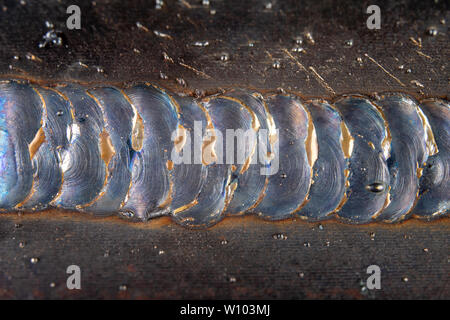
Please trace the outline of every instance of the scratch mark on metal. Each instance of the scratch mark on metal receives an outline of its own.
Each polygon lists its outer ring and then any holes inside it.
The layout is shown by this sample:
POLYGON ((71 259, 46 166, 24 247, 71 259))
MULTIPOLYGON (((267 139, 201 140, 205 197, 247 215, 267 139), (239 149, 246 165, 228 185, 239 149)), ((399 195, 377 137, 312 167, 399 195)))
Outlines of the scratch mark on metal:
MULTIPOLYGON (((309 70, 311 71, 318 81, 322 86, 333 94, 337 94, 336 93, 328 84, 318 72, 311 66, 309 66, 309 70)), ((298 65, 301 69, 307 73, 308 73, 308 69, 295 58, 287 49, 283 49, 284 52, 298 65)))
POLYGON ((422 56, 432 60, 432 57, 426 54, 419 50, 416 50, 417 53, 422 56))
POLYGON ((312 66, 309 66, 309 68, 313 73, 316 77, 321 85, 333 94, 337 94, 336 93, 327 83, 320 75, 312 66))
POLYGON ((417 80, 411 80, 410 82, 418 87, 423 88, 424 88, 424 85, 422 84, 417 80))
POLYGON ((189 3, 185 0, 180 0, 179 2, 187 8, 190 9, 192 8, 191 4, 189 3))
POLYGON ((166 38, 172 40, 173 40, 172 36, 168 35, 170 34, 165 33, 155 30, 152 32, 157 36, 162 38, 166 38))
POLYGON ((149 29, 143 25, 139 22, 136 22, 136 26, 140 29, 146 32, 149 32, 149 29))
MULTIPOLYGON (((332 89, 325 80, 314 68, 310 66, 309 68, 317 80, 322 86, 333 94, 337 94, 335 93, 337 92, 332 89)), ((291 54, 287 49, 283 49, 283 50, 300 68, 301 69, 307 73, 308 73, 308 69, 306 69, 304 65, 300 63, 300 61, 291 54)))
POLYGON ((300 63, 287 49, 283 49, 283 50, 297 65, 298 66, 304 71, 307 73, 308 73, 308 71, 303 64, 300 63))
POLYGON ((16 67, 12 65, 9 66, 10 70, 16 70, 20 73, 22 74, 29 75, 29 73, 28 73, 24 70, 18 67, 16 67))
POLYGON ((174 63, 174 60, 165 52, 162 53, 162 54, 165 61, 170 61, 168 62, 174 63))
POLYGON ((364 55, 375 64, 379 67, 387 74, 392 78, 398 82, 401 86, 405 86, 406 85, 386 69, 374 59, 371 57, 366 53, 364 55))
POLYGON ((42 63, 42 59, 33 54, 29 52, 26 54, 26 58, 32 61, 33 61, 37 62, 42 63))
POLYGON ((188 69, 196 73, 196 74, 201 76, 207 79, 211 79, 212 77, 201 71, 196 69, 193 67, 181 62, 179 62, 179 65, 188 69))
POLYGON ((419 37, 417 41, 414 37, 411 37, 409 38, 412 43, 420 48, 422 48, 422 41, 420 37, 419 37))

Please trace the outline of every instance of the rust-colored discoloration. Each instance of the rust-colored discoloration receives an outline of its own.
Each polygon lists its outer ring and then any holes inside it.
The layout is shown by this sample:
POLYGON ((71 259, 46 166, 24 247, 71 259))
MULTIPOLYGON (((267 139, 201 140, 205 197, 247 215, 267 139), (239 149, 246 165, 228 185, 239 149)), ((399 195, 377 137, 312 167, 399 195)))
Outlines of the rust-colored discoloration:
POLYGON ((308 162, 311 169, 311 177, 313 177, 313 168, 316 161, 318 159, 319 147, 317 139, 317 136, 315 128, 312 117, 309 111, 305 108, 305 109, 308 113, 308 133, 307 138, 305 142, 306 151, 308 159, 308 162))
POLYGON ((354 145, 354 139, 350 133, 350 132, 344 121, 341 121, 341 145, 345 158, 350 158, 352 154, 354 145))
POLYGON ((186 143, 187 139, 187 130, 180 124, 179 123, 176 133, 177 134, 176 137, 174 139, 174 146, 175 150, 177 153, 181 153, 186 143))
POLYGON ((144 122, 136 107, 126 93, 122 90, 120 90, 122 94, 128 102, 132 108, 134 113, 132 130, 131 139, 131 144, 134 151, 141 151, 142 147, 143 147, 144 135, 144 122))
POLYGON ((30 157, 32 160, 39 149, 41 145, 45 142, 45 136, 44 129, 41 127, 36 134, 33 140, 32 141, 29 145, 29 151, 30 157))
POLYGON ((106 167, 108 167, 111 160, 116 153, 115 149, 114 149, 109 133, 105 130, 107 129, 102 129, 104 130, 100 133, 99 140, 100 155, 102 159, 105 163, 106 167))
MULTIPOLYGON (((110 223, 126 225, 134 228, 143 229, 150 229, 164 227, 171 224, 178 226, 167 216, 155 218, 145 222, 140 222, 130 221, 118 216, 100 217, 96 217, 86 213, 82 213, 74 211, 58 209, 50 209, 45 211, 35 212, 5 213, 0 214, 0 220, 7 217, 18 221, 37 220, 72 220, 77 222, 81 222, 110 223)), ((222 228, 228 228, 237 226, 258 228, 258 224, 273 224, 280 227, 286 225, 307 224, 313 224, 310 222, 306 222, 300 217, 295 217, 287 219, 275 221, 271 221, 263 219, 255 215, 241 215, 239 216, 228 216, 217 224, 207 229, 222 228)), ((398 230, 404 226, 425 227, 435 224, 441 224, 450 226, 450 217, 443 217, 432 221, 426 221, 419 219, 411 219, 397 223, 374 222, 367 224, 351 225, 335 220, 322 221, 321 224, 326 225, 330 224, 345 225, 356 228, 370 228, 374 226, 384 229, 398 230)))

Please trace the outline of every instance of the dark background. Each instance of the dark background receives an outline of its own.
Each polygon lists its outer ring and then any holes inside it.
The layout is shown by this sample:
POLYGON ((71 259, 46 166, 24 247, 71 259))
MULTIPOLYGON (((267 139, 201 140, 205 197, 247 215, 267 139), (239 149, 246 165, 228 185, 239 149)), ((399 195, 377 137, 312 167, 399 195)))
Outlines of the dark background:
MULTIPOLYGON (((196 0, 166 1, 160 10, 155 9, 155 1, 14 1, 0 2, 0 74, 2 78, 23 78, 45 84, 66 81, 97 83, 130 84, 137 81, 151 81, 176 91, 200 95, 235 86, 269 90, 293 90, 306 97, 317 96, 328 98, 348 92, 372 94, 383 91, 403 91, 418 97, 449 97, 449 37, 450 11, 445 1, 376 1, 381 9, 381 30, 369 30, 366 25, 368 1, 240 1, 210 0, 209 7, 196 0), (81 7, 81 30, 68 30, 66 8, 73 3, 81 7), (44 35, 51 30, 61 39, 62 45, 48 43, 40 48, 44 35), (297 37, 303 37, 303 44, 294 43, 297 37), (154 31, 162 32, 170 37, 157 36, 154 31), (208 46, 196 46, 196 42, 206 42, 208 46), (294 47, 302 48, 303 52, 292 51, 294 47), (308 40, 308 32, 314 41, 308 40)), ((184 229, 164 218, 146 223, 130 223, 117 218, 97 219, 82 214, 52 210, 44 213, 8 214, 0 216, 0 298, 129 298, 175 299, 243 298, 253 299, 344 298, 351 299, 402 298, 450 299, 449 218, 427 223, 414 220, 395 225, 378 224, 355 226, 332 222, 317 224, 293 220, 275 223, 262 221, 253 217, 229 218, 211 229, 198 231, 184 229), (366 269, 371 264, 379 265, 382 271, 381 290, 369 291, 365 289, 366 269), (72 264, 80 265, 82 273, 82 290, 67 290, 65 269, 72 264), (31 263, 31 258, 39 258, 36 264, 31 263)))

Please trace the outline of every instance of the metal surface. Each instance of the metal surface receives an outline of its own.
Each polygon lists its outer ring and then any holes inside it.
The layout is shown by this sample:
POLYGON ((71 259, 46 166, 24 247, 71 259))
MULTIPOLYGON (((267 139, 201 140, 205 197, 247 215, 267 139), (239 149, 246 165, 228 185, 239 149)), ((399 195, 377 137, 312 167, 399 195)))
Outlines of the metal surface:
MULTIPOLYGON (((449 42, 447 29, 450 22, 450 12, 445 2, 400 1, 395 3, 380 1, 382 22, 380 30, 367 30, 365 11, 370 2, 296 1, 273 1, 270 9, 266 1, 210 1, 210 6, 203 6, 201 1, 181 1, 165 1, 161 10, 156 10, 154 2, 94 1, 80 4, 82 30, 68 30, 65 25, 69 1, 4 1, 0 11, 0 72, 3 78, 19 77, 47 84, 61 80, 122 83, 151 81, 175 90, 200 94, 231 86, 253 87, 261 90, 282 88, 296 91, 305 96, 331 97, 348 92, 369 93, 388 91, 403 91, 419 97, 448 97, 449 42), (39 49, 42 36, 53 28, 63 41, 61 46, 49 43, 39 49), (298 35, 304 39, 302 45, 294 42, 298 35)), ((377 224, 365 226, 352 226, 331 222, 320 225, 300 221, 266 222, 250 217, 227 219, 209 230, 197 231, 184 229, 162 218, 143 224, 132 224, 116 218, 96 219, 77 213, 51 211, 43 213, 0 216, 0 298, 347 298, 409 298, 446 299, 450 297, 449 278, 449 219, 428 223, 412 221, 396 225, 377 224), (82 290, 66 290, 66 267, 72 264, 80 265, 82 272, 82 290), (369 291, 365 289, 366 267, 378 264, 382 270, 381 290, 369 291)))

